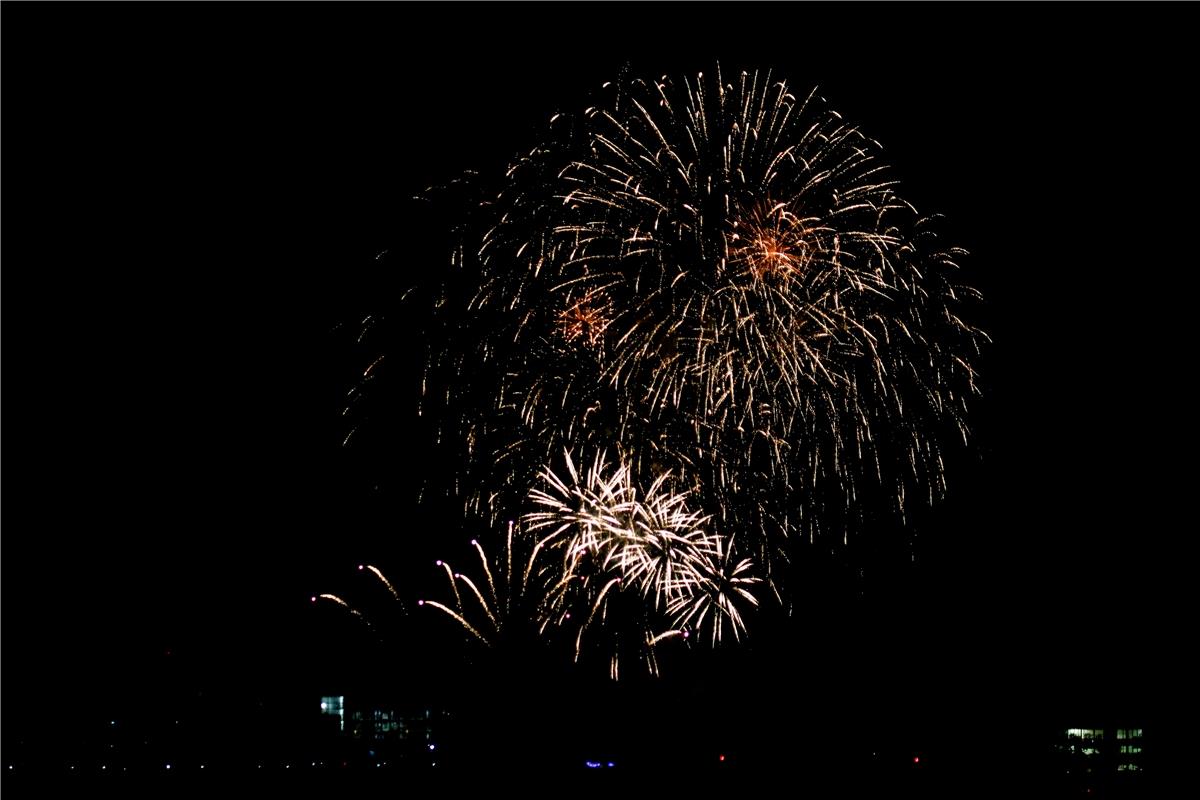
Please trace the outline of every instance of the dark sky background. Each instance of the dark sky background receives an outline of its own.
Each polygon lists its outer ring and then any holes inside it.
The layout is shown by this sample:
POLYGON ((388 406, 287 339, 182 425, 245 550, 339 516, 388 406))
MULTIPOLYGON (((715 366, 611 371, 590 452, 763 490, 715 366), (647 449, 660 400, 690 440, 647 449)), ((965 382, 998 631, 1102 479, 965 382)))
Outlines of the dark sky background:
POLYGON ((950 476, 951 498, 920 523, 917 565, 895 569, 857 605, 813 597, 814 634, 761 645, 767 685, 795 688, 825 665, 855 660, 856 678, 961 714, 1164 714, 1172 705, 1191 617, 1184 606, 1194 404, 1190 392, 1194 182, 1194 65, 1181 14, 1164 7, 706 7, 560 6, 499 9, 392 6, 4 6, 3 493, 3 702, 6 729, 20 713, 146 691, 166 681, 203 682, 251 692, 310 683, 343 654, 344 638, 308 606, 311 593, 343 587, 358 562, 395 563, 402 537, 426 537, 413 511, 372 497, 341 443, 340 401, 355 370, 333 328, 389 306, 375 254, 428 248, 406 213, 410 196, 467 168, 497 173, 554 112, 584 106, 588 93, 629 63, 637 76, 773 66, 799 90, 817 84, 832 105, 882 144, 912 203, 946 215, 945 234, 971 251, 967 275, 987 296, 982 321, 992 334, 972 454, 950 476))

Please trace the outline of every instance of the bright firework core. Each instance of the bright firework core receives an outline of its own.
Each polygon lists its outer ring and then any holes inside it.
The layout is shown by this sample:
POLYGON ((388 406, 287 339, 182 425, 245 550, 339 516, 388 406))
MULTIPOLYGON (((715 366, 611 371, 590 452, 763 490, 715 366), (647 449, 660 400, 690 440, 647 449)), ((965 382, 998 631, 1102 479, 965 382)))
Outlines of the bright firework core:
POLYGON ((814 233, 797 217, 785 209, 785 204, 779 203, 765 213, 752 213, 733 221, 733 232, 729 237, 730 260, 735 266, 743 264, 755 280, 779 282, 803 280, 819 247, 814 233))
POLYGON ((600 289, 587 292, 581 299, 567 306, 559 315, 560 328, 563 338, 569 343, 581 342, 590 347, 596 347, 611 321, 611 305, 600 289))

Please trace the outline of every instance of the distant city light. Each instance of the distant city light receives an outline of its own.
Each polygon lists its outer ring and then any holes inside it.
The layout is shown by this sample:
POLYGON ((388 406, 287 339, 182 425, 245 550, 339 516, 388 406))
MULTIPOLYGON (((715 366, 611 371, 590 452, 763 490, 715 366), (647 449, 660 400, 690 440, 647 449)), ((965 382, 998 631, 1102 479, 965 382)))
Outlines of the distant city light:
POLYGON ((428 746, 428 750, 430 751, 434 751, 435 749, 435 744, 430 743, 428 746))
POLYGON ((914 756, 913 761, 914 764, 918 764, 920 762, 920 758, 918 756, 914 756))
POLYGON ((720 754, 719 757, 719 761, 724 762, 725 760, 725 756, 724 754, 720 754))
POLYGON ((361 565, 358 565, 357 569, 361 571, 364 570, 364 565, 360 564, 361 565))

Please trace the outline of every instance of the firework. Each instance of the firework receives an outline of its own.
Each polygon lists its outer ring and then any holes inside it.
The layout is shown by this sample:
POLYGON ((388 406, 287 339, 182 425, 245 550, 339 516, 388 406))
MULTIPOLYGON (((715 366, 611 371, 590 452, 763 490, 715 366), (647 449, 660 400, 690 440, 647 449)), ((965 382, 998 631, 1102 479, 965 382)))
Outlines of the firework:
POLYGON ((602 453, 582 473, 567 451, 562 477, 547 466, 529 497, 534 509, 523 517, 520 531, 510 523, 498 557, 491 560, 477 540, 472 542, 481 570, 475 580, 439 561, 448 578, 455 602, 422 601, 454 619, 472 639, 493 647, 511 624, 524 625, 544 639, 569 639, 577 662, 587 650, 602 653, 615 680, 624 662, 632 662, 657 675, 656 647, 665 640, 688 638, 688 628, 708 630, 715 646, 728 628, 736 638, 745 630, 737 605, 758 605, 749 588, 756 582, 750 559, 732 560, 732 544, 703 528, 709 519, 686 508, 687 495, 670 491, 670 474, 661 475, 643 493, 630 481, 631 469, 619 462, 610 466, 602 453))
POLYGON ((310 596, 312 604, 330 603, 339 607, 368 628, 376 639, 382 643, 388 634, 393 633, 393 625, 406 616, 406 603, 390 580, 378 567, 370 564, 359 564, 356 570, 370 576, 387 591, 388 603, 381 605, 366 594, 352 603, 338 594, 326 593, 310 596), (396 619, 389 619, 383 612, 396 615, 396 619))
POLYGON ((513 525, 510 521, 498 560, 492 561, 482 545, 475 539, 471 543, 480 563, 480 581, 474 580, 468 575, 454 571, 446 561, 436 561, 438 568, 445 572, 454 598, 452 607, 429 599, 419 601, 420 605, 427 605, 451 617, 474 639, 486 645, 496 646, 511 620, 536 622, 539 615, 537 592, 527 593, 531 577, 540 580, 541 574, 533 575, 539 549, 536 545, 522 564, 519 559, 515 580, 513 570, 514 538, 513 525), (528 595, 534 598, 535 608, 524 609, 524 600, 528 595), (477 624, 472 624, 470 619, 479 617, 477 624), (462 599, 465 593, 467 602, 462 599))
POLYGON ((761 581, 752 574, 753 564, 752 559, 735 557, 733 545, 717 537, 714 550, 705 551, 702 561, 695 567, 700 579, 690 586, 690 591, 674 597, 668 607, 674 628, 685 631, 690 629, 705 632, 713 645, 720 642, 727 628, 739 641, 747 628, 739 608, 756 608, 759 602, 749 588, 761 581))
MULTIPOLYGON (((497 528, 499 519, 525 514, 505 557, 511 561, 514 543, 526 548, 523 575, 536 579, 537 601, 521 605, 542 632, 571 631, 577 657, 590 640, 618 630, 642 652, 683 630, 702 631, 710 642, 746 634, 744 614, 759 604, 751 588, 764 579, 774 597, 786 598, 786 567, 808 544, 845 543, 865 526, 865 509, 889 508, 903 521, 912 502, 933 503, 943 491, 946 442, 968 437, 967 410, 976 389, 973 362, 986 336, 966 321, 977 293, 957 282, 959 250, 940 245, 933 224, 904 201, 874 142, 811 93, 797 95, 769 72, 726 76, 719 69, 708 76, 610 83, 583 113, 556 115, 543 142, 509 167, 498 193, 482 202, 464 202, 450 274, 438 273, 407 296, 426 334, 418 411, 428 423, 434 453, 421 499, 445 498, 462 505, 468 523, 497 528), (607 451, 619 453, 612 467, 598 456, 579 473, 569 454, 607 451), (549 469, 567 451, 564 472, 549 469)), ((443 609, 485 642, 504 626, 499 600, 513 586, 499 582, 480 551, 482 574, 471 583, 450 572, 456 600, 443 609)), ((372 382, 383 367, 372 359, 363 380, 372 382)))
POLYGON ((719 550, 719 538, 703 530, 709 518, 687 509, 687 495, 669 491, 670 473, 659 475, 641 495, 636 489, 630 468, 622 463, 608 470, 604 453, 598 454, 581 481, 569 452, 564 453, 568 482, 546 467, 542 475, 542 485, 531 491, 530 498, 537 509, 524 516, 531 531, 552 530, 548 541, 564 553, 563 573, 567 576, 577 571, 582 560, 592 559, 601 573, 619 576, 629 587, 662 608, 701 579, 698 569, 707 556, 719 550))

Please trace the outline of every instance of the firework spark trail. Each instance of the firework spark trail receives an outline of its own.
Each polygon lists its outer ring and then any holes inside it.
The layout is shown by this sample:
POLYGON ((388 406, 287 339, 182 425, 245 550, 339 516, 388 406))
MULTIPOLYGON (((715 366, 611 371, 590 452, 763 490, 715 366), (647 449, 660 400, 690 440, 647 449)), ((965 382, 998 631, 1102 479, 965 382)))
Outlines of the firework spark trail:
POLYGON ((419 606, 423 606, 427 605, 444 613, 456 621, 468 632, 475 638, 484 643, 490 642, 481 632, 469 623, 463 615, 448 607, 436 601, 422 599, 417 601, 419 606))
POLYGON ((359 570, 364 569, 372 573, 384 586, 396 601, 402 602, 400 596, 392 584, 382 572, 376 567, 372 565, 362 565, 359 570))
POLYGON ((453 607, 431 600, 424 600, 420 602, 446 614, 459 623, 473 638, 486 645, 495 646, 501 642, 511 620, 529 627, 545 625, 549 611, 545 606, 547 581, 553 578, 554 572, 544 560, 546 540, 539 541, 534 537, 524 537, 515 533, 511 522, 507 534, 501 545, 501 554, 493 561, 481 542, 472 539, 471 547, 477 554, 484 579, 478 582, 465 573, 454 571, 447 562, 439 560, 436 565, 446 573, 455 601, 453 607), (520 553, 514 554, 514 549, 527 547, 529 552, 522 565, 520 553), (464 605, 460 585, 466 588, 470 603, 464 605), (502 575, 502 584, 495 583, 494 574, 502 575), (513 569, 514 558, 518 558, 517 569, 513 569), (483 618, 472 621, 478 612, 483 618), (481 591, 480 585, 487 587, 487 592, 481 591))
POLYGON ((330 593, 324 593, 312 597, 312 602, 316 603, 320 600, 325 600, 338 605, 360 621, 374 633, 378 632, 375 627, 365 615, 338 596, 330 593))

